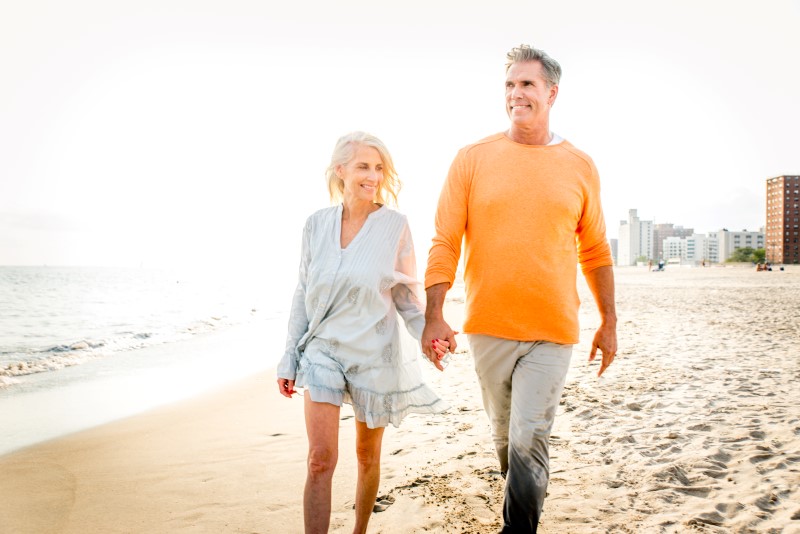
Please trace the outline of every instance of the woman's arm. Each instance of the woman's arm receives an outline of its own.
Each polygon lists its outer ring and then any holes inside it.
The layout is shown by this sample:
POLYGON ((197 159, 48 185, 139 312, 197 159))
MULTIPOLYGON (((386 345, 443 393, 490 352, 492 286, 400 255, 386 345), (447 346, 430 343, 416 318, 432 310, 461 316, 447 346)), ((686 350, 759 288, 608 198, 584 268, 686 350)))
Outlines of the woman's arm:
POLYGON ((394 286, 391 291, 393 300, 398 312, 403 319, 410 334, 419 341, 425 325, 423 303, 419 296, 419 283, 417 279, 416 259, 410 230, 406 221, 397 249, 395 261, 395 272, 401 282, 394 286))
POLYGON ((311 249, 310 245, 311 233, 311 219, 309 218, 306 223, 303 233, 301 252, 301 259, 299 268, 298 283, 293 296, 289 318, 287 339, 284 354, 277 368, 277 374, 279 378, 294 381, 296 375, 297 359, 297 345, 308 329, 309 323, 305 305, 308 276, 308 269, 311 259, 311 249))

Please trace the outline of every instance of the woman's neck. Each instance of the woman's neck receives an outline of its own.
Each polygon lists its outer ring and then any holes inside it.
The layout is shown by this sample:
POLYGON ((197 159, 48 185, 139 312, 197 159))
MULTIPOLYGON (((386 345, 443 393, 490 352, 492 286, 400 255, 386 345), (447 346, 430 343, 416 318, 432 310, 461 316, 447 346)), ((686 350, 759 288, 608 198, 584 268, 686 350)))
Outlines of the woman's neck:
POLYGON ((369 214, 380 208, 380 206, 372 201, 368 201, 359 199, 343 199, 343 218, 347 220, 362 220, 367 218, 369 214))

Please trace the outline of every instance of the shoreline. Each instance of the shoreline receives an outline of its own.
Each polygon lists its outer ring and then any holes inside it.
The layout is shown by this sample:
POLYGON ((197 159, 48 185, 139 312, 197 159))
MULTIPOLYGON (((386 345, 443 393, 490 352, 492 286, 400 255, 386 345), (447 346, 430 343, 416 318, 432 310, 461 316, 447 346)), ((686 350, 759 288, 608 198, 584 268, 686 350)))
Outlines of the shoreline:
MULTIPOLYGON (((796 387, 800 374, 796 343, 800 336, 800 271, 769 275, 734 269, 651 273, 628 270, 617 271, 620 354, 602 379, 595 377, 597 366, 586 362, 597 317, 591 300, 581 305, 581 343, 576 348, 551 439, 551 478, 540 530, 543 534, 627 531, 680 533, 689 530, 716 532, 755 531, 794 532, 800 527, 800 392, 796 387)), ((11 532, 301 532, 306 445, 301 398, 284 399, 275 390, 273 369, 201 395, 0 457, 0 515, 11 532)), ((372 516, 369 532, 391 534, 414 532, 498 532, 503 488, 464 335, 459 337, 459 352, 443 374, 423 365, 431 386, 452 406, 448 412, 434 416, 410 415, 399 429, 386 429, 379 495, 386 510, 372 516)), ((346 406, 341 411, 339 464, 334 475, 331 532, 349 533, 353 523, 355 469, 353 410, 346 406)), ((456 326, 463 304, 450 301, 447 318, 456 326)), ((582 298, 587 297, 586 285, 578 285, 582 298)))
POLYGON ((28 375, 23 383, 13 384, 7 390, 0 390, 0 427, 7 429, 0 436, 0 455, 97 426, 110 423, 160 407, 202 395, 270 367, 267 355, 275 353, 274 360, 279 358, 282 345, 276 341, 286 328, 283 319, 265 318, 226 327, 217 331, 201 333, 188 339, 127 351, 50 372, 28 375))

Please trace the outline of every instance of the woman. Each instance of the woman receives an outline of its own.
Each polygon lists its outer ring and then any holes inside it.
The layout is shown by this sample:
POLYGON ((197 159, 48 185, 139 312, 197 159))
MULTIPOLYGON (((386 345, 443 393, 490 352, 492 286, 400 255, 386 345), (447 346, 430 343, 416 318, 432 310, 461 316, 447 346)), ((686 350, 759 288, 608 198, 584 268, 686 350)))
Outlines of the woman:
MULTIPOLYGON (((355 533, 365 533, 379 487, 381 445, 384 429, 389 423, 398 426, 407 413, 439 413, 447 407, 422 381, 415 353, 402 355, 397 315, 402 316, 409 332, 419 341, 424 325, 424 310, 417 296, 416 265, 412 241, 406 217, 385 205, 395 201, 400 185, 390 156, 384 144, 375 137, 360 131, 343 136, 337 143, 326 173, 331 199, 339 204, 310 215, 304 228, 299 281, 293 300, 286 351, 278 368, 278 391, 290 399, 295 387, 305 387, 305 418, 309 442, 308 471, 304 495, 305 532, 327 532, 330 519, 332 477, 338 457, 339 412, 343 401, 352 405, 356 416, 356 447, 358 462, 355 533)), ((441 359, 450 344, 435 339, 434 348, 441 359)))

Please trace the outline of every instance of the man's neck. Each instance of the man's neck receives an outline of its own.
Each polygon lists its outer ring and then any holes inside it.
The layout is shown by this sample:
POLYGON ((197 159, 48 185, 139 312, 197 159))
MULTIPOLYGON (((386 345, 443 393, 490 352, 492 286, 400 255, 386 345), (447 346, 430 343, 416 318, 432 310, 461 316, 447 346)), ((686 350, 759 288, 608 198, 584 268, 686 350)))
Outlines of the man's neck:
POLYGON ((512 124, 505 134, 509 139, 517 143, 529 145, 548 145, 552 139, 552 135, 549 129, 549 122, 539 127, 522 127, 512 124))

